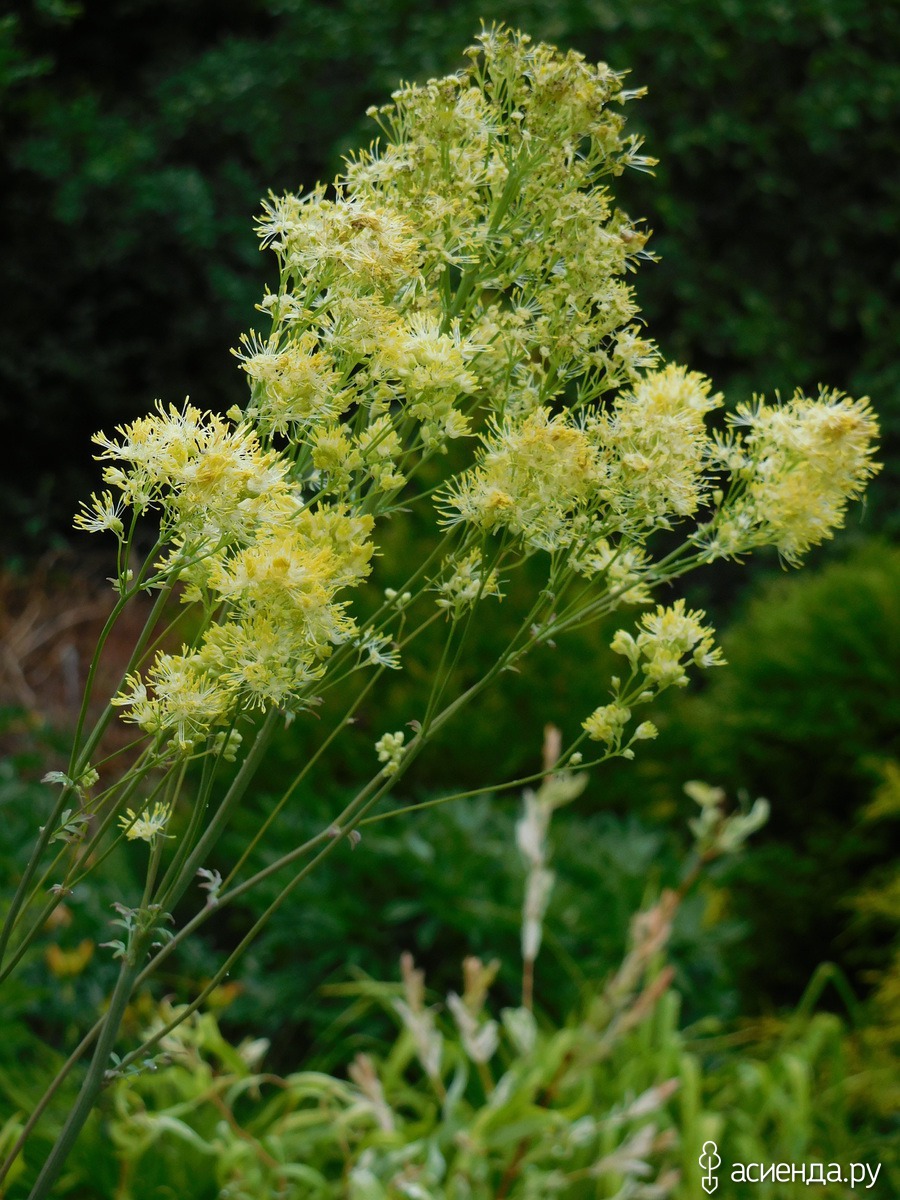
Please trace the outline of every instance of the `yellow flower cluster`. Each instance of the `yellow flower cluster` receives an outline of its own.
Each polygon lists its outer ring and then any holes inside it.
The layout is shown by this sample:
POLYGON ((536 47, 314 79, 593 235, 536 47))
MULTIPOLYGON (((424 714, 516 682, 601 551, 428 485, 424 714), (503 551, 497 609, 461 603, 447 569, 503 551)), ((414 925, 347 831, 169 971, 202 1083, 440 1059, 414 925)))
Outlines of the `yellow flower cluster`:
POLYGON ((637 637, 624 630, 619 630, 611 642, 611 650, 628 658, 631 670, 625 686, 618 677, 613 679, 613 702, 596 708, 581 724, 589 739, 604 743, 610 753, 629 759, 634 757, 633 744, 640 741, 654 739, 659 732, 651 720, 639 723, 625 743, 625 734, 635 706, 649 702, 669 686, 685 686, 688 680, 686 668, 692 664, 702 669, 725 664, 721 651, 713 646, 713 630, 704 625, 705 613, 698 611, 687 611, 683 599, 668 607, 658 606, 655 611, 642 616, 637 637))
MULTIPOLYGON (((709 490, 709 466, 716 446, 705 425, 705 416, 722 403, 703 376, 673 365, 647 373, 630 391, 621 393, 609 409, 593 408, 580 418, 567 411, 556 415, 542 405, 522 417, 507 418, 483 438, 484 449, 476 466, 455 482, 443 497, 447 522, 467 521, 484 530, 502 527, 521 537, 532 547, 553 550, 572 546, 574 569, 589 576, 607 568, 614 557, 607 535, 612 531, 640 541, 648 532, 694 514, 709 490)), ((624 551, 632 570, 642 558, 634 545, 624 551)))
POLYGON ((597 418, 600 437, 609 449, 610 465, 607 502, 625 527, 667 527, 672 519, 682 519, 696 512, 707 489, 706 473, 714 444, 705 424, 706 415, 722 404, 722 395, 710 395, 711 383, 701 375, 671 363, 663 369, 646 374, 629 392, 621 393, 608 411, 597 418))
MULTIPOLYGON (((632 709, 618 702, 598 707, 588 718, 582 722, 582 726, 591 740, 604 742, 612 749, 616 751, 620 749, 625 729, 632 716, 632 709)), ((652 721, 645 721, 637 726, 630 738, 630 742, 655 739, 658 735, 658 730, 652 721)), ((626 749, 623 753, 623 757, 632 758, 634 753, 626 749)))
POLYGON ((244 348, 238 355, 251 382, 251 411, 258 427, 264 435, 286 434, 294 427, 306 427, 338 419, 353 397, 351 392, 340 389, 341 375, 333 356, 321 348, 314 334, 307 330, 277 350, 248 338, 244 348))
MULTIPOLYGON (((163 532, 195 547, 213 545, 245 537, 257 527, 281 522, 299 507, 295 489, 287 480, 289 467, 275 452, 262 450, 256 432, 245 423, 235 426, 213 414, 205 413, 186 403, 182 409, 158 407, 157 412, 116 430, 122 437, 118 442, 98 432, 92 440, 103 449, 96 458, 123 464, 104 468, 103 480, 121 492, 116 511, 128 506, 138 513, 151 509, 162 510, 163 532)), ((93 499, 95 509, 109 506, 110 501, 93 499)), ((85 517, 75 522, 85 528, 85 517)))
POLYGON ((723 459, 741 486, 705 539, 709 557, 739 554, 761 545, 774 545, 787 562, 797 563, 810 548, 833 536, 833 530, 843 525, 848 502, 862 494, 867 482, 881 467, 873 461, 879 424, 866 398, 854 400, 837 391, 824 391, 814 400, 799 392, 784 406, 765 405, 740 406, 729 423, 743 431, 720 447, 723 459))
POLYGON ((596 517, 574 522, 575 538, 569 562, 574 571, 588 578, 599 576, 605 577, 609 591, 621 604, 640 605, 650 602, 651 566, 649 556, 641 547, 620 542, 616 545, 603 535, 604 523, 596 517))
POLYGON ((648 683, 658 690, 671 686, 684 686, 687 682, 686 666, 691 662, 702 669, 725 664, 721 650, 713 645, 713 630, 703 625, 705 614, 701 611, 686 611, 684 600, 679 600, 669 607, 658 606, 654 612, 644 614, 640 621, 640 632, 636 638, 625 630, 619 630, 611 643, 612 650, 628 659, 634 670, 639 666, 648 683))
POLYGON ((332 201, 324 199, 324 188, 320 187, 302 199, 290 194, 264 205, 264 214, 258 225, 262 243, 280 254, 291 277, 307 291, 313 279, 320 284, 342 280, 391 294, 417 275, 421 254, 416 228, 394 206, 355 198, 332 201))
POLYGON ((632 715, 630 708, 618 703, 614 703, 598 707, 581 725, 592 740, 602 741, 610 745, 618 743, 626 726, 632 715))
POLYGON ((479 380, 468 365, 480 348, 461 335, 458 322, 447 321, 420 271, 420 245, 405 217, 389 204, 359 201, 339 183, 337 200, 325 200, 320 190, 300 201, 289 195, 269 204, 260 230, 265 244, 277 251, 281 266, 280 293, 267 295, 261 307, 274 322, 269 338, 245 337, 238 356, 251 382, 251 402, 243 414, 268 440, 278 436, 301 449, 296 457, 307 486, 319 493, 356 501, 371 491, 392 496, 407 483, 401 460, 422 449, 430 450, 470 432, 468 411, 479 380))
POLYGON ((125 709, 125 718, 189 751, 217 726, 230 724, 243 709, 302 705, 333 647, 350 640, 356 629, 337 593, 366 577, 372 552, 372 518, 330 503, 306 507, 300 485, 290 478, 290 461, 275 451, 262 449, 255 431, 186 405, 182 411, 170 408, 121 428, 118 442, 97 434, 103 458, 124 464, 106 467, 103 478, 121 491, 121 502, 141 512, 152 507, 161 511, 163 538, 170 546, 158 569, 184 585, 183 599, 203 601, 206 610, 224 614, 206 628, 197 644, 177 654, 159 653, 145 674, 132 674, 113 703, 125 709))
POLYGON ((638 155, 639 139, 624 137, 620 103, 635 94, 622 91, 622 77, 603 64, 591 66, 576 52, 560 55, 552 46, 532 44, 527 36, 496 28, 485 32, 470 52, 471 67, 458 75, 397 91, 391 105, 373 110, 386 139, 348 163, 344 179, 354 194, 378 203, 386 198, 417 227, 423 250, 423 276, 435 287, 451 265, 464 272, 450 315, 468 318, 474 339, 486 348, 474 367, 495 411, 533 406, 561 393, 569 379, 579 378, 594 395, 628 379, 654 356, 651 345, 636 333, 636 305, 623 277, 634 260, 642 255, 647 236, 614 207, 600 179, 649 162, 638 155))
POLYGON ((456 481, 444 500, 447 523, 466 521, 484 530, 505 529, 535 548, 554 549, 571 541, 571 518, 582 509, 594 505, 607 475, 605 464, 596 446, 568 412, 554 416, 543 406, 519 420, 508 420, 496 426, 485 439, 485 449, 477 466, 456 481))

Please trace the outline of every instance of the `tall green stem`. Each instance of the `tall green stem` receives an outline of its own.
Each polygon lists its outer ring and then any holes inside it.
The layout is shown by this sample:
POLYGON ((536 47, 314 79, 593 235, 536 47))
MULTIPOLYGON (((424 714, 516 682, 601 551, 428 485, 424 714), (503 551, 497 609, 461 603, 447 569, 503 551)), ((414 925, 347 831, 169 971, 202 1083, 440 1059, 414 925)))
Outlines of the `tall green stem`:
POLYGON ((244 795, 256 771, 273 735, 278 717, 278 710, 272 709, 266 716, 253 744, 242 765, 218 809, 191 853, 184 859, 176 873, 168 872, 160 886, 158 900, 164 909, 170 909, 176 904, 219 837, 230 813, 244 795))
POLYGON ((111 1052, 139 970, 136 960, 140 941, 123 962, 91 1063, 75 1104, 29 1196, 29 1200, 44 1200, 58 1177, 72 1148, 92 1109, 103 1084, 111 1052))

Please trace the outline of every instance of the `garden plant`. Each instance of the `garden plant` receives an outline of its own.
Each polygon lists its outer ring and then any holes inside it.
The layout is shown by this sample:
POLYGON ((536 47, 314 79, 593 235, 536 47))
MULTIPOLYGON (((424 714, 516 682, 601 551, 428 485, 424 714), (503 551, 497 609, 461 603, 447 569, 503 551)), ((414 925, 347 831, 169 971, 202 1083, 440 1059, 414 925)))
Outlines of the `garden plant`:
MULTIPOLYGON (((119 964, 112 996, 34 1110, 8 1138, 0 1176, 39 1165, 30 1200, 48 1196, 104 1086, 158 1065, 168 1039, 191 1020, 274 912, 324 858, 356 844, 366 819, 411 811, 389 799, 403 776, 450 721, 464 740, 465 707, 512 671, 527 670, 529 652, 608 618, 619 606, 645 607, 633 631, 619 630, 611 645, 623 664, 598 706, 525 784, 548 776, 568 781, 614 757, 630 758, 657 729, 635 715, 663 691, 723 662, 704 614, 659 593, 694 568, 770 545, 792 566, 836 529, 872 474, 877 423, 867 401, 827 390, 772 403, 758 399, 727 414, 709 379, 661 358, 642 326, 627 273, 647 257, 648 232, 617 207, 610 186, 623 171, 653 166, 624 127, 622 105, 636 97, 617 72, 499 27, 484 31, 457 75, 397 90, 390 105, 371 111, 382 132, 369 150, 350 157, 333 187, 269 198, 258 223, 262 245, 276 256, 279 279, 258 305, 262 329, 247 334, 235 353, 250 385, 249 403, 222 416, 168 403, 97 441, 105 486, 76 516, 78 528, 115 538, 114 605, 96 650, 68 767, 45 778, 59 793, 9 905, 0 935, 0 983, 11 976, 54 911, 123 842, 142 843, 144 878, 140 895, 122 895, 106 950, 119 964), (403 728, 379 730, 371 748, 372 775, 317 834, 295 847, 277 842, 277 816, 322 756, 336 756, 386 673, 414 664, 423 689, 403 728), (128 1049, 118 1043, 125 1009, 166 960, 222 909, 272 878, 281 888, 206 986, 128 1049), (211 855, 249 789, 278 725, 316 720, 319 743, 275 808, 224 874, 211 866, 211 855), (88 719, 100 657, 118 618, 149 595, 154 600, 119 687, 94 724, 88 719), (29 1137, 56 1091, 75 1068, 83 1073, 80 1091, 45 1163, 28 1163, 29 1137), (466 660, 471 632, 501 605, 520 604, 508 642, 491 664, 466 660), (383 546, 391 522, 406 524, 417 538, 413 573, 401 578, 383 546), (135 740, 111 749, 106 736, 114 719, 131 726, 135 740), (429 627, 441 630, 434 662, 418 657, 429 627)), ((528 876, 524 954, 527 980, 553 878, 538 855, 528 876)), ((439 1055, 418 1054, 439 1093, 444 1087, 439 1055)), ((420 987, 409 966, 406 1003, 410 1028, 420 987)), ((705 805, 710 830, 722 813, 705 805)))

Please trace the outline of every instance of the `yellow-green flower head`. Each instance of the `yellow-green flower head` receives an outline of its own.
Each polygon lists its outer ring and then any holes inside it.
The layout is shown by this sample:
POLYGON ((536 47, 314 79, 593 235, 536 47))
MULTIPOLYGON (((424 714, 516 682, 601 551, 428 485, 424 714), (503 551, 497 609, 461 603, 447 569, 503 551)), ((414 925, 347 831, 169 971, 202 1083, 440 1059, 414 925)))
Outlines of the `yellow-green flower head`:
POLYGON ((129 807, 119 818, 119 823, 128 840, 141 840, 153 843, 157 837, 172 836, 165 833, 172 811, 172 806, 157 801, 151 809, 145 809, 139 816, 129 807))
POLYGON ((259 231, 264 245, 277 251, 292 274, 300 280, 312 273, 328 280, 345 279, 368 288, 392 293, 418 274, 421 258, 419 240, 411 223, 394 207, 385 203, 364 203, 355 198, 326 200, 321 188, 302 198, 289 194, 264 205, 264 215, 259 224, 259 231))
MULTIPOLYGON (((264 613, 254 612, 240 620, 211 626, 205 638, 200 654, 224 695, 229 696, 232 710, 281 708, 294 710, 310 698, 313 685, 323 676, 332 638, 338 635, 337 623, 341 620, 340 610, 327 611, 328 628, 306 626, 286 620, 278 620, 264 613)), ((341 636, 348 636, 354 627, 348 620, 341 636)))
POLYGON ((607 106, 620 92, 622 78, 603 63, 593 67, 575 50, 561 55, 551 44, 533 42, 529 35, 494 26, 477 39, 488 77, 507 82, 507 87, 497 98, 499 104, 510 111, 514 124, 564 153, 574 156, 576 139, 590 136, 602 141, 614 141, 622 122, 618 114, 607 106))
MULTIPOLYGON (((329 295, 328 311, 322 325, 323 337, 335 358, 342 356, 351 362, 373 356, 375 365, 371 372, 373 379, 384 365, 380 355, 383 347, 393 345, 404 336, 405 327, 402 315, 395 306, 376 295, 362 294, 336 287, 329 295)), ((389 360, 396 358, 392 352, 389 360)))
POLYGON ((390 380, 397 391, 396 399, 405 401, 408 413, 423 423, 424 441, 427 448, 448 439, 463 436, 469 432, 469 418, 453 405, 455 400, 473 393, 478 386, 478 376, 466 365, 482 348, 460 336, 458 323, 454 323, 448 333, 443 330, 438 314, 416 312, 391 328, 382 339, 373 360, 372 373, 379 378, 390 380))
POLYGON ((331 354, 322 349, 314 333, 308 329, 296 338, 278 347, 266 346, 252 339, 246 339, 238 356, 251 382, 251 403, 246 412, 247 419, 254 421, 264 435, 285 434, 297 427, 302 427, 340 417, 352 399, 352 392, 341 389, 341 375, 331 354))
POLYGON ((211 555, 203 564, 203 587, 215 601, 228 605, 225 619, 208 627, 197 651, 184 650, 181 655, 158 654, 145 679, 134 674, 113 703, 126 709, 125 719, 136 723, 147 732, 166 736, 177 749, 187 751, 242 710, 274 706, 295 708, 309 699, 312 686, 324 673, 324 663, 334 647, 349 640, 357 630, 336 593, 364 577, 370 566, 372 517, 351 515, 340 509, 326 507, 300 512, 289 525, 267 527, 247 546, 211 555))
POLYGON ((582 722, 582 726, 592 740, 601 741, 611 746, 616 745, 620 742, 623 731, 631 717, 630 709, 618 703, 613 703, 599 707, 587 718, 582 722))
POLYGON ((126 506, 122 498, 114 499, 110 491, 105 491, 99 496, 92 494, 90 504, 82 502, 82 511, 75 516, 73 524, 77 528, 87 532, 99 532, 108 530, 120 537, 125 533, 122 518, 126 506))
POLYGON ((604 523, 595 517, 583 522, 573 521, 573 549, 570 562, 574 570, 587 578, 604 575, 610 595, 620 604, 642 605, 651 602, 650 581, 652 564, 648 553, 638 545, 633 547, 622 541, 616 544, 597 534, 604 523))
POLYGON ((447 393, 452 397, 473 392, 477 385, 477 377, 465 366, 479 349, 460 337, 458 323, 451 333, 443 332, 438 316, 425 313, 414 313, 409 317, 405 331, 380 349, 379 360, 395 372, 402 380, 405 392, 410 401, 421 403, 435 393, 447 393))
POLYGON ((210 572, 209 585, 219 598, 236 604, 245 610, 263 610, 296 613, 298 618, 328 604, 336 589, 333 554, 327 545, 311 547, 299 531, 289 526, 271 532, 227 558, 216 562, 210 572))
POLYGON ((371 515, 352 512, 348 507, 340 505, 320 505, 313 509, 307 509, 299 515, 293 523, 293 527, 311 548, 325 546, 331 554, 332 585, 339 588, 358 585, 371 571, 370 561, 374 552, 371 536, 375 521, 371 515))
POLYGON ((184 647, 181 655, 159 653, 147 673, 146 682, 138 675, 129 675, 126 680, 126 690, 111 699, 111 704, 127 709, 123 719, 139 725, 145 732, 167 735, 177 749, 188 753, 215 725, 223 723, 233 704, 231 695, 206 668, 200 656, 184 647))
POLYGON ((355 472, 363 468, 363 459, 358 447, 354 445, 352 437, 343 424, 333 423, 316 428, 311 434, 309 440, 313 465, 319 473, 321 490, 337 496, 349 490, 355 472))
POLYGON ((116 442, 99 432, 93 439, 103 450, 98 460, 118 460, 126 465, 105 468, 104 481, 121 490, 123 503, 141 511, 151 507, 162 509, 164 526, 175 536, 219 540, 244 536, 257 525, 299 510, 300 503, 287 479, 288 464, 275 453, 261 449, 256 433, 245 424, 233 428, 221 418, 186 405, 180 410, 172 406, 117 429, 122 439, 116 442))
POLYGON ((671 363, 664 368, 649 373, 630 391, 618 396, 609 414, 600 419, 595 428, 611 453, 609 492, 611 505, 631 521, 650 527, 694 514, 707 488, 706 472, 714 445, 704 424, 707 414, 722 404, 721 394, 711 395, 711 383, 701 375, 671 363))
POLYGON ((639 93, 622 92, 622 78, 603 64, 591 66, 577 53, 560 54, 553 46, 533 45, 527 36, 498 27, 485 32, 470 52, 471 66, 460 74, 397 90, 393 104, 370 111, 382 127, 384 139, 348 162, 342 182, 347 194, 375 205, 387 202, 406 215, 422 241, 425 284, 435 292, 449 263, 463 271, 480 260, 489 264, 487 275, 462 310, 473 334, 489 350, 472 368, 498 412, 522 411, 522 389, 534 375, 539 404, 562 392, 568 378, 594 371, 598 385, 626 381, 652 357, 646 339, 635 334, 633 323, 637 308, 623 275, 643 253, 647 236, 613 206, 601 178, 651 162, 638 156, 639 139, 625 137, 619 102, 639 93))
POLYGON ((484 530, 504 528, 521 537, 532 547, 552 549, 567 543, 570 537, 569 521, 578 509, 591 501, 606 476, 605 464, 583 429, 566 413, 554 416, 545 408, 539 408, 522 420, 504 422, 485 438, 485 447, 478 466, 466 473, 446 494, 447 523, 466 521, 484 530))
POLYGON ((686 611, 684 600, 679 600, 670 606, 658 606, 653 613, 644 614, 640 621, 640 631, 637 638, 623 630, 617 632, 611 643, 611 650, 627 657, 633 668, 640 667, 649 685, 660 690, 672 685, 683 686, 687 683, 686 667, 691 663, 703 669, 725 664, 720 650, 713 645, 714 631, 703 624, 706 615, 701 611, 686 611))
POLYGON ((346 179, 354 193, 374 197, 386 196, 417 222, 428 258, 460 263, 470 254, 474 231, 485 217, 492 189, 502 187, 509 172, 497 141, 495 118, 485 91, 458 75, 403 88, 393 94, 394 104, 370 111, 387 135, 385 143, 359 155, 347 164, 346 179))
POLYGON ((873 461, 878 433, 878 422, 866 398, 854 400, 840 392, 823 390, 816 400, 797 393, 788 404, 741 406, 731 421, 742 430, 738 445, 744 456, 739 462, 738 475, 746 482, 735 502, 726 508, 712 535, 711 555, 737 553, 763 544, 774 545, 788 562, 797 563, 811 547, 832 536, 834 529, 842 527, 848 502, 858 496, 881 466, 873 461))

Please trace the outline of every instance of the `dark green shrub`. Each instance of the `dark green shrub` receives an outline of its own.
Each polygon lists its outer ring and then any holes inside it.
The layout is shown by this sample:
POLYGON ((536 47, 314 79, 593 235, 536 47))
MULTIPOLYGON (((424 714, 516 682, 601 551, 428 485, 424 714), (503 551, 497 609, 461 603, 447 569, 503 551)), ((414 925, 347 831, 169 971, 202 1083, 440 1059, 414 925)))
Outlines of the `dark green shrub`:
POLYGON ((769 824, 730 877, 735 912, 751 923, 753 932, 745 946, 745 982, 758 993, 791 1003, 822 958, 833 958, 863 982, 861 971, 884 962, 877 939, 851 926, 846 902, 867 872, 897 851, 896 826, 876 827, 860 818, 878 777, 877 763, 900 752, 900 550, 875 542, 803 578, 771 582, 756 590, 721 641, 730 666, 705 691, 673 710, 667 735, 674 750, 665 770, 712 779, 726 787, 768 797, 773 805, 769 824))

